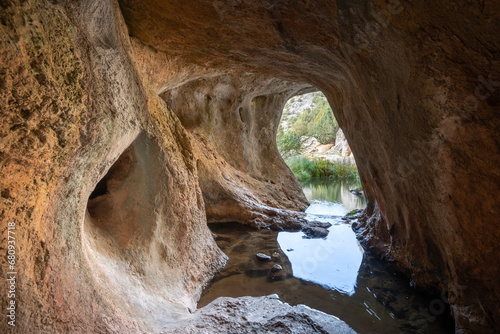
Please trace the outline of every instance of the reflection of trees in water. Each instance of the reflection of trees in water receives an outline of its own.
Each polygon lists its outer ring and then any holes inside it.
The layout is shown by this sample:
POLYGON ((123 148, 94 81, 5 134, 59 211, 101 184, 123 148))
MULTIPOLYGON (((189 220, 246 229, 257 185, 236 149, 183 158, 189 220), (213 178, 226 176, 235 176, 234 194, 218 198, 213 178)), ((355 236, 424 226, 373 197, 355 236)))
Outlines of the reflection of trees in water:
POLYGON ((360 184, 355 180, 339 180, 328 178, 311 178, 300 182, 303 188, 305 194, 309 200, 325 200, 334 203, 341 203, 349 211, 359 208, 364 208, 366 204, 365 198, 354 195, 348 190, 360 187, 360 184))

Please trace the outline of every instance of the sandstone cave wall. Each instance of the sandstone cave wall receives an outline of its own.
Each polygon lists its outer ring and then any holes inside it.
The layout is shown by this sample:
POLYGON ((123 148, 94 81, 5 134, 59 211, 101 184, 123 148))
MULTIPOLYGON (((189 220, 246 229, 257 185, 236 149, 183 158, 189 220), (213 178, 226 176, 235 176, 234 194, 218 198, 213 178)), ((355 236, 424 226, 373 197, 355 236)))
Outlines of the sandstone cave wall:
MULTIPOLYGON (((181 319, 194 310, 202 287, 224 264, 225 258, 214 242, 206 225, 205 210, 201 192, 197 184, 196 168, 187 134, 176 117, 148 86, 144 85, 133 63, 132 50, 118 5, 115 1, 83 2, 59 4, 49 1, 3 1, 0 10, 2 32, 0 36, 1 156, 1 280, 6 282, 8 267, 6 262, 7 222, 16 223, 16 328, 10 328, 3 316, 0 326, 1 333, 86 333, 159 331, 170 321, 181 319)), ((7 308, 7 284, 0 284, 2 310, 7 308)))
MULTIPOLYGON (((153 1, 146 4, 122 0, 120 4, 131 35, 156 54, 162 54, 171 68, 182 68, 195 77, 219 76, 223 73, 252 73, 264 77, 313 86, 323 91, 334 108, 336 117, 351 145, 370 204, 357 230, 366 247, 409 275, 414 286, 431 290, 441 290, 448 296, 458 331, 491 332, 498 328, 499 272, 498 254, 499 233, 494 221, 498 220, 499 148, 499 83, 498 58, 500 47, 497 30, 499 3, 494 1, 473 3, 465 1, 452 2, 358 1, 308 1, 214 2, 201 0, 180 4, 153 1)), ((156 76, 159 93, 184 85, 183 80, 161 79, 156 76)), ((236 127, 227 131, 235 131, 234 138, 242 131, 236 127)), ((238 103, 232 103, 227 109, 230 113, 238 103)), ((141 70, 148 67, 139 59, 141 70)))
POLYGON ((166 91, 160 95, 172 109, 190 134, 195 150, 200 186, 204 197, 208 222, 225 221, 262 226, 279 223, 281 218, 291 220, 294 213, 280 210, 304 210, 308 205, 300 185, 279 154, 275 140, 283 106, 291 96, 310 87, 271 79, 265 80, 249 73, 238 75, 228 75, 196 80, 166 91))
MULTIPOLYGON (((205 212, 217 221, 250 219, 257 223, 287 216, 283 210, 305 206, 281 160, 271 151, 262 146, 258 118, 264 114, 270 132, 280 112, 279 105, 299 87, 316 87, 325 93, 354 152, 370 204, 358 231, 366 246, 411 276, 415 286, 446 291, 459 332, 491 332, 499 331, 499 233, 495 223, 498 219, 499 149, 499 77, 498 2, 352 1, 272 1, 232 2, 199 0, 180 2, 158 1, 113 1, 62 3, 28 0, 1 3, 1 79, 2 112, 1 135, 1 247, 5 247, 6 221, 17 223, 18 266, 23 269, 18 276, 19 327, 38 332, 89 332, 159 330, 167 318, 188 316, 204 283, 225 262, 206 228, 205 212), (216 129, 199 120, 206 110, 191 102, 197 99, 192 90, 200 90, 199 101, 215 96, 207 110, 221 123, 216 129), (255 132, 247 136, 238 120, 239 106, 251 111, 255 132), (226 80, 234 87, 234 93, 218 95, 216 87, 226 80), (107 207, 135 218, 124 221, 107 215, 107 207), (89 203, 89 198, 103 178, 106 192, 97 192, 89 203), (251 104, 266 95, 264 109, 251 104), (248 73, 256 79, 245 82, 240 73, 248 73), (288 185, 292 186, 285 197, 277 196, 288 185), (170 102, 177 117, 157 95, 170 102), (256 158, 247 160, 248 149, 256 158)), ((1 284, 2 305, 6 304, 6 286, 1 284)), ((2 280, 6 274, 5 257, 1 259, 2 280)))

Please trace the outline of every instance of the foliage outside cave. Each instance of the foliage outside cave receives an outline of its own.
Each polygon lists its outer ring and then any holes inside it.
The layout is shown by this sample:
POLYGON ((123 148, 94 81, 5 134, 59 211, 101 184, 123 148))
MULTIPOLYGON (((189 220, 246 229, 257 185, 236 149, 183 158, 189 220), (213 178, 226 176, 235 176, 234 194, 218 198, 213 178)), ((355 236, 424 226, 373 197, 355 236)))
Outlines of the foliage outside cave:
POLYGON ((324 157, 309 157, 304 155, 302 151, 302 147, 305 140, 312 137, 316 139, 321 145, 330 144, 335 144, 336 136, 339 126, 334 116, 333 111, 326 98, 321 92, 315 92, 310 94, 294 97, 289 100, 285 106, 282 115, 276 138, 279 151, 287 164, 298 179, 305 179, 315 177, 329 177, 341 179, 359 179, 359 177, 356 166, 337 162, 330 161, 324 157), (312 102, 305 99, 312 96, 312 102))

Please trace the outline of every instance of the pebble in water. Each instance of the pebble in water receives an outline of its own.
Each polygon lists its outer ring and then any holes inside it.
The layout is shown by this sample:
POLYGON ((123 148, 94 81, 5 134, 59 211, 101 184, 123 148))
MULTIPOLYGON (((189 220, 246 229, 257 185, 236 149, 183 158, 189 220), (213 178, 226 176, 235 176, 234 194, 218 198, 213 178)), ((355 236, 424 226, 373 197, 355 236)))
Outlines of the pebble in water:
POLYGON ((264 262, 271 261, 271 257, 267 255, 262 253, 258 253, 257 255, 256 253, 256 258, 260 261, 264 262))

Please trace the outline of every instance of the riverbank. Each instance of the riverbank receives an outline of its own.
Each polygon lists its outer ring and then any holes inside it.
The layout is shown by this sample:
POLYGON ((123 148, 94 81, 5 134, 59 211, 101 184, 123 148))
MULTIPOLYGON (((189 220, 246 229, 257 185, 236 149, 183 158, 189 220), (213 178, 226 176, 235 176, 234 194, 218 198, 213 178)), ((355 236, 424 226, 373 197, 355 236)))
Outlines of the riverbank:
POLYGON ((332 162, 322 157, 312 158, 313 159, 300 155, 296 155, 284 160, 298 180, 302 180, 317 177, 328 177, 341 180, 350 179, 359 180, 359 176, 357 168, 355 165, 347 164, 340 162, 332 162))

